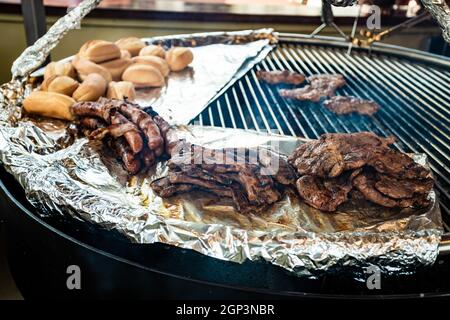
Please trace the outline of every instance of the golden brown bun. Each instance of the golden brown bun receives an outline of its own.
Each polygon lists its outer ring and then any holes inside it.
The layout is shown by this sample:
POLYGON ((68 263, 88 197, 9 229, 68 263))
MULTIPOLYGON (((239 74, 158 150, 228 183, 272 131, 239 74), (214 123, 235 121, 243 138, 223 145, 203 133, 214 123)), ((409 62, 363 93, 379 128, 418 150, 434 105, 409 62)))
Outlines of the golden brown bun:
POLYGON ((132 64, 132 63, 131 59, 127 58, 124 59, 121 58, 113 60, 99 64, 101 66, 108 70, 112 77, 112 81, 117 81, 121 80, 121 77, 125 69, 132 64))
POLYGON ((166 54, 165 50, 160 46, 150 45, 141 49, 139 53, 140 56, 157 56, 164 59, 166 54))
POLYGON ((103 76, 107 82, 112 81, 112 76, 110 72, 105 68, 93 62, 83 58, 76 56, 72 61, 72 63, 76 70, 78 74, 79 80, 84 81, 89 74, 95 73, 99 74, 103 76))
POLYGON ((72 96, 73 92, 78 88, 79 84, 77 81, 70 77, 66 76, 60 76, 54 75, 45 79, 42 84, 41 89, 45 91, 60 93, 68 96, 72 96))
POLYGON ((135 90, 133 83, 127 81, 113 82, 115 81, 108 83, 107 98, 111 99, 115 99, 122 100, 126 98, 131 101, 135 100, 136 95, 135 90))
POLYGON ((166 60, 168 63, 170 67, 171 71, 180 71, 187 67, 193 60, 193 55, 192 51, 188 48, 178 47, 174 47, 169 50, 166 55, 166 60))
POLYGON ((111 42, 102 40, 90 40, 83 45, 80 49, 78 54, 80 58, 84 58, 96 63, 100 63, 120 58, 121 54, 119 47, 115 44, 111 42))
POLYGON ((74 118, 71 112, 71 106, 75 103, 74 99, 68 96, 54 92, 42 91, 34 91, 24 100, 23 105, 25 111, 29 113, 36 114, 43 116, 48 117, 72 121, 74 118))
POLYGON ((73 98, 77 101, 95 101, 99 98, 105 94, 107 86, 107 82, 100 74, 92 73, 87 76, 85 80, 81 83, 77 90, 73 94, 73 98))
POLYGON ((56 61, 58 62, 52 62, 48 64, 45 68, 44 75, 44 79, 46 79, 50 77, 55 75, 60 76, 68 76, 72 78, 76 78, 76 72, 74 68, 70 62, 56 61))
POLYGON ((146 45, 143 41, 136 37, 130 37, 126 38, 123 38, 116 41, 115 44, 122 50, 127 50, 131 55, 132 56, 137 56, 142 48, 144 48, 146 45))
POLYGON ((125 50, 121 50, 121 58, 124 59, 131 59, 132 57, 129 51, 125 50))
POLYGON ((170 74, 170 69, 168 63, 163 59, 159 57, 155 56, 137 56, 132 58, 133 63, 138 64, 143 64, 150 65, 158 69, 164 77, 168 76, 169 72, 170 74))
POLYGON ((164 86, 165 82, 164 83, 164 78, 158 69, 149 65, 137 64, 133 64, 125 70, 122 76, 122 80, 132 82, 136 88, 145 87, 159 87, 164 86))

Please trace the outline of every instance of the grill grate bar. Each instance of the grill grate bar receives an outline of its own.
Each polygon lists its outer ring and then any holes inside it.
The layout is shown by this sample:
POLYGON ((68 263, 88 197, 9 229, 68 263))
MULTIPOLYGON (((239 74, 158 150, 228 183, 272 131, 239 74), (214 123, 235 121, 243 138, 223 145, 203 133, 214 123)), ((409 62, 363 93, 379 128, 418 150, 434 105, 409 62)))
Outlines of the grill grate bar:
POLYGON ((394 135, 397 139, 394 147, 407 152, 423 152, 428 155, 430 166, 436 175, 436 188, 438 192, 446 228, 450 225, 450 108, 450 74, 447 70, 382 53, 368 54, 363 51, 353 51, 352 55, 348 55, 345 48, 333 47, 316 44, 304 44, 300 42, 280 42, 277 48, 215 101, 196 119, 201 124, 273 132, 310 138, 316 138, 324 132, 348 132, 371 131, 383 136, 394 135), (382 107, 376 115, 368 117, 355 114, 343 116, 338 116, 317 103, 300 102, 284 99, 279 96, 278 90, 283 87, 291 87, 283 85, 274 86, 259 82, 256 76, 256 70, 287 70, 296 71, 308 75, 320 73, 340 73, 345 75, 348 85, 337 90, 337 95, 352 95, 377 101, 382 107))
MULTIPOLYGON (((364 56, 365 60, 372 65, 381 72, 381 76, 385 79, 387 78, 382 75, 387 74, 391 76, 391 78, 396 79, 395 84, 400 87, 395 87, 397 92, 403 95, 404 98, 418 107, 419 109, 409 108, 416 114, 420 116, 422 120, 426 121, 429 125, 434 126, 428 119, 429 116, 434 120, 439 123, 442 121, 449 123, 448 117, 443 115, 437 111, 429 104, 407 87, 403 84, 405 80, 398 77, 395 72, 393 72, 386 68, 386 66, 378 61, 376 61, 378 68, 376 67, 374 62, 368 57, 364 56), (421 105, 427 107, 427 111, 432 111, 427 113, 427 118, 415 111, 421 109, 421 105), (436 113, 441 119, 436 119, 434 114, 436 113), (410 97, 414 97, 419 103, 418 103, 410 97), (406 91, 404 93, 400 88, 406 91)), ((433 100, 435 105, 436 103, 432 98, 428 96, 428 100, 433 100)), ((435 129, 440 130, 436 126, 435 129)), ((447 134, 444 135, 448 138, 447 134)))
POLYGON ((409 65, 402 63, 398 60, 392 60, 387 63, 393 65, 393 67, 397 67, 404 71, 408 76, 418 82, 415 83, 421 83, 417 86, 421 89, 416 92, 423 94, 423 92, 433 92, 435 98, 440 100, 438 105, 437 105, 442 112, 446 113, 448 117, 450 115, 450 111, 442 107, 441 103, 443 105, 447 104, 446 98, 450 92, 450 88, 446 88, 442 86, 438 88, 434 83, 432 79, 427 74, 422 72, 418 69, 414 70, 409 65))

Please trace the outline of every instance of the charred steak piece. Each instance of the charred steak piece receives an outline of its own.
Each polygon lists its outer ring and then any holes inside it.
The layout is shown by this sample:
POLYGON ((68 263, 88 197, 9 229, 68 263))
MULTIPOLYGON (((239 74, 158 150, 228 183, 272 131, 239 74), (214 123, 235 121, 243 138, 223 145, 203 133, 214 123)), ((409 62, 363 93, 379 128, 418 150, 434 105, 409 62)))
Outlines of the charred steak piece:
POLYGON ((393 138, 381 138, 370 132, 360 132, 362 133, 340 134, 324 134, 319 139, 304 144, 297 148, 289 158, 289 162, 295 167, 300 175, 312 175, 322 177, 338 177, 343 171, 360 168, 366 164, 372 159, 374 155, 386 153, 389 149, 388 145, 393 143, 393 138))
POLYGON ((399 202, 383 194, 376 189, 375 186, 376 181, 373 173, 365 172, 357 176, 353 181, 355 188, 362 193, 365 198, 370 201, 379 205, 392 208, 398 206, 399 202))
POLYGON ((308 204, 315 208, 325 211, 336 211, 339 205, 347 201, 348 199, 348 194, 352 189, 352 177, 355 175, 350 171, 337 178, 323 178, 307 175, 303 176, 297 180, 297 189, 300 195, 305 201, 308 204))
POLYGON ((354 112, 363 115, 367 115, 371 116, 377 112, 381 107, 375 102, 371 100, 366 100, 352 96, 334 96, 323 102, 323 105, 331 111, 339 115, 354 113, 354 112))
POLYGON ((368 132, 348 134, 324 134, 318 139, 299 146, 290 156, 288 160, 297 170, 300 176, 296 184, 299 195, 310 205, 318 209, 326 211, 335 211, 339 205, 346 201, 350 192, 354 195, 352 199, 363 198, 381 206, 405 208, 410 206, 421 207, 429 205, 428 195, 432 189, 434 183, 430 170, 414 162, 412 158, 405 154, 390 148, 389 145, 394 142, 393 138, 382 138, 368 132))
POLYGON ((434 181, 430 178, 426 179, 400 179, 377 173, 376 178, 375 188, 382 193, 392 198, 397 199, 410 198, 415 195, 420 194, 428 194, 431 190, 433 186, 434 181))
MULTIPOLYGON (((278 159, 275 154, 268 156, 262 152, 260 158, 258 149, 233 148, 219 149, 209 149, 180 140, 178 144, 172 148, 171 158, 168 162, 169 170, 167 180, 162 181, 166 184, 161 187, 161 181, 152 186, 153 190, 162 197, 167 197, 176 192, 183 192, 176 188, 169 188, 168 183, 175 185, 194 185, 195 189, 212 193, 218 196, 232 199, 236 210, 242 213, 257 213, 279 200, 282 196, 281 185, 289 185, 294 183, 296 178, 295 171, 286 160, 278 159), (282 170, 276 170, 270 165, 273 157, 278 166, 282 170)), ((184 188, 189 191, 194 189, 184 188)))
POLYGON ((319 75, 313 75, 307 78, 309 84, 301 88, 291 89, 283 89, 279 91, 280 95, 283 97, 296 100, 308 100, 314 102, 318 102, 321 98, 326 97, 330 97, 334 96, 336 89, 340 88, 346 84, 345 78, 340 74, 321 74, 319 75))
POLYGON ((192 184, 173 184, 169 181, 169 177, 164 177, 159 179, 155 180, 151 183, 151 187, 160 197, 165 198, 170 197, 176 194, 182 193, 186 193, 194 190, 198 187, 192 184))
POLYGON ((256 74, 257 74, 257 78, 261 80, 270 84, 276 84, 283 83, 297 85, 302 84, 305 80, 305 75, 295 72, 286 70, 282 71, 268 71, 258 70, 256 74))
POLYGON ((379 181, 377 183, 377 175, 372 169, 366 169, 353 180, 354 187, 361 192, 367 200, 382 206, 393 208, 394 207, 406 208, 412 206, 421 207, 425 207, 429 205, 429 201, 427 199, 428 194, 432 187, 432 184, 427 187, 416 187, 409 185, 405 182, 398 183, 390 187, 382 188, 385 192, 380 192, 376 186, 379 181), (424 193, 414 193, 413 190, 422 191, 424 193), (396 196, 397 198, 390 197, 386 193, 396 196))
POLYGON ((417 163, 408 155, 395 150, 390 149, 384 154, 379 153, 373 156, 368 163, 371 166, 380 173, 384 173, 391 176, 396 177, 403 179, 424 179, 430 177, 430 171, 421 165, 417 163))

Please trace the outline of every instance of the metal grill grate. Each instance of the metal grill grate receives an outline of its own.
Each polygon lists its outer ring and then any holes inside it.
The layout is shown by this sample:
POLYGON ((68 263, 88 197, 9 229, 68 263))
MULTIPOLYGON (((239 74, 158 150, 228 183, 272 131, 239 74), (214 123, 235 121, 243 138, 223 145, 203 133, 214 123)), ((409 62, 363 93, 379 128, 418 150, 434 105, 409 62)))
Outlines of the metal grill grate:
POLYGON ((350 55, 346 55, 346 48, 321 44, 308 44, 301 40, 281 42, 269 56, 239 80, 197 117, 194 121, 203 125, 239 128, 312 138, 328 132, 347 132, 370 131, 382 136, 394 135, 397 139, 396 148, 406 152, 426 153, 437 180, 436 185, 447 231, 450 227, 450 68, 433 66, 390 54, 361 51, 355 51, 350 55), (284 100, 277 93, 282 86, 271 86, 257 80, 255 72, 260 69, 267 70, 294 70, 308 75, 320 73, 342 73, 347 79, 347 86, 338 90, 337 95, 353 95, 374 100, 380 104, 382 108, 374 117, 355 115, 338 116, 317 103, 284 100))

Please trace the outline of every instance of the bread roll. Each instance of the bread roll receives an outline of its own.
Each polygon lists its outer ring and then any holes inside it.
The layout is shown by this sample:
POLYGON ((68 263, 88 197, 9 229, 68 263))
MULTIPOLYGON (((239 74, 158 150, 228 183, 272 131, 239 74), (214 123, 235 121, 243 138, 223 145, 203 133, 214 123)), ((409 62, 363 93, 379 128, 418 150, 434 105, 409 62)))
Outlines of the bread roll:
POLYGON ((166 54, 164 49, 160 46, 150 45, 141 49, 139 53, 140 56, 146 56, 148 55, 153 56, 157 56, 164 59, 166 54))
POLYGON ((72 63, 76 70, 78 74, 79 80, 84 81, 89 74, 95 73, 99 74, 104 77, 104 79, 108 82, 112 81, 112 76, 110 72, 105 68, 93 62, 83 58, 76 56, 72 61, 72 63))
POLYGON ((25 111, 29 113, 36 114, 43 116, 48 117, 72 121, 74 117, 71 112, 71 106, 75 103, 74 99, 68 96, 54 92, 42 91, 33 91, 23 102, 23 106, 25 111))
POLYGON ((84 58, 89 60, 95 63, 100 63, 120 58, 121 54, 119 47, 115 44, 111 42, 102 40, 90 40, 83 45, 80 49, 78 54, 80 58, 84 58))
POLYGON ((58 62, 52 62, 48 64, 45 68, 44 75, 44 79, 46 79, 50 77, 55 75, 58 76, 67 76, 72 78, 76 78, 76 72, 74 68, 70 62, 56 61, 58 62))
POLYGON ((132 56, 137 56, 142 48, 144 48, 146 45, 142 40, 136 37, 126 37, 128 38, 123 38, 118 40, 115 42, 118 47, 122 50, 127 50, 131 55, 132 56))
POLYGON ((78 88, 79 84, 78 82, 70 77, 66 76, 60 76, 54 75, 45 79, 42 84, 41 89, 45 91, 55 92, 69 96, 72 96, 73 92, 78 88))
POLYGON ((143 64, 150 65, 158 69, 165 78, 170 72, 170 68, 167 62, 163 59, 159 57, 155 56, 137 56, 132 58, 133 63, 138 64, 143 64))
POLYGON ((73 98, 77 101, 95 101, 106 93, 107 83, 101 74, 93 73, 88 75, 78 88, 73 94, 73 98))
POLYGON ((129 51, 125 50, 121 50, 121 58, 124 59, 131 59, 132 57, 129 51))
POLYGON ((122 76, 122 80, 132 82, 136 88, 147 87, 160 87, 165 84, 163 75, 154 67, 149 65, 137 64, 133 64, 125 70, 122 76))
POLYGON ((192 51, 188 48, 178 47, 174 47, 169 50, 166 55, 166 60, 168 63, 170 67, 171 71, 180 71, 187 67, 193 60, 193 55, 192 51))
POLYGON ((107 98, 111 99, 115 99, 122 100, 126 98, 131 101, 135 100, 136 95, 135 90, 133 83, 127 81, 113 82, 115 81, 108 83, 107 98))
POLYGON ((132 64, 132 63, 131 59, 127 58, 121 58, 109 61, 108 61, 101 64, 99 65, 101 66, 108 70, 112 77, 112 81, 117 81, 121 80, 121 77, 125 69, 132 64))

